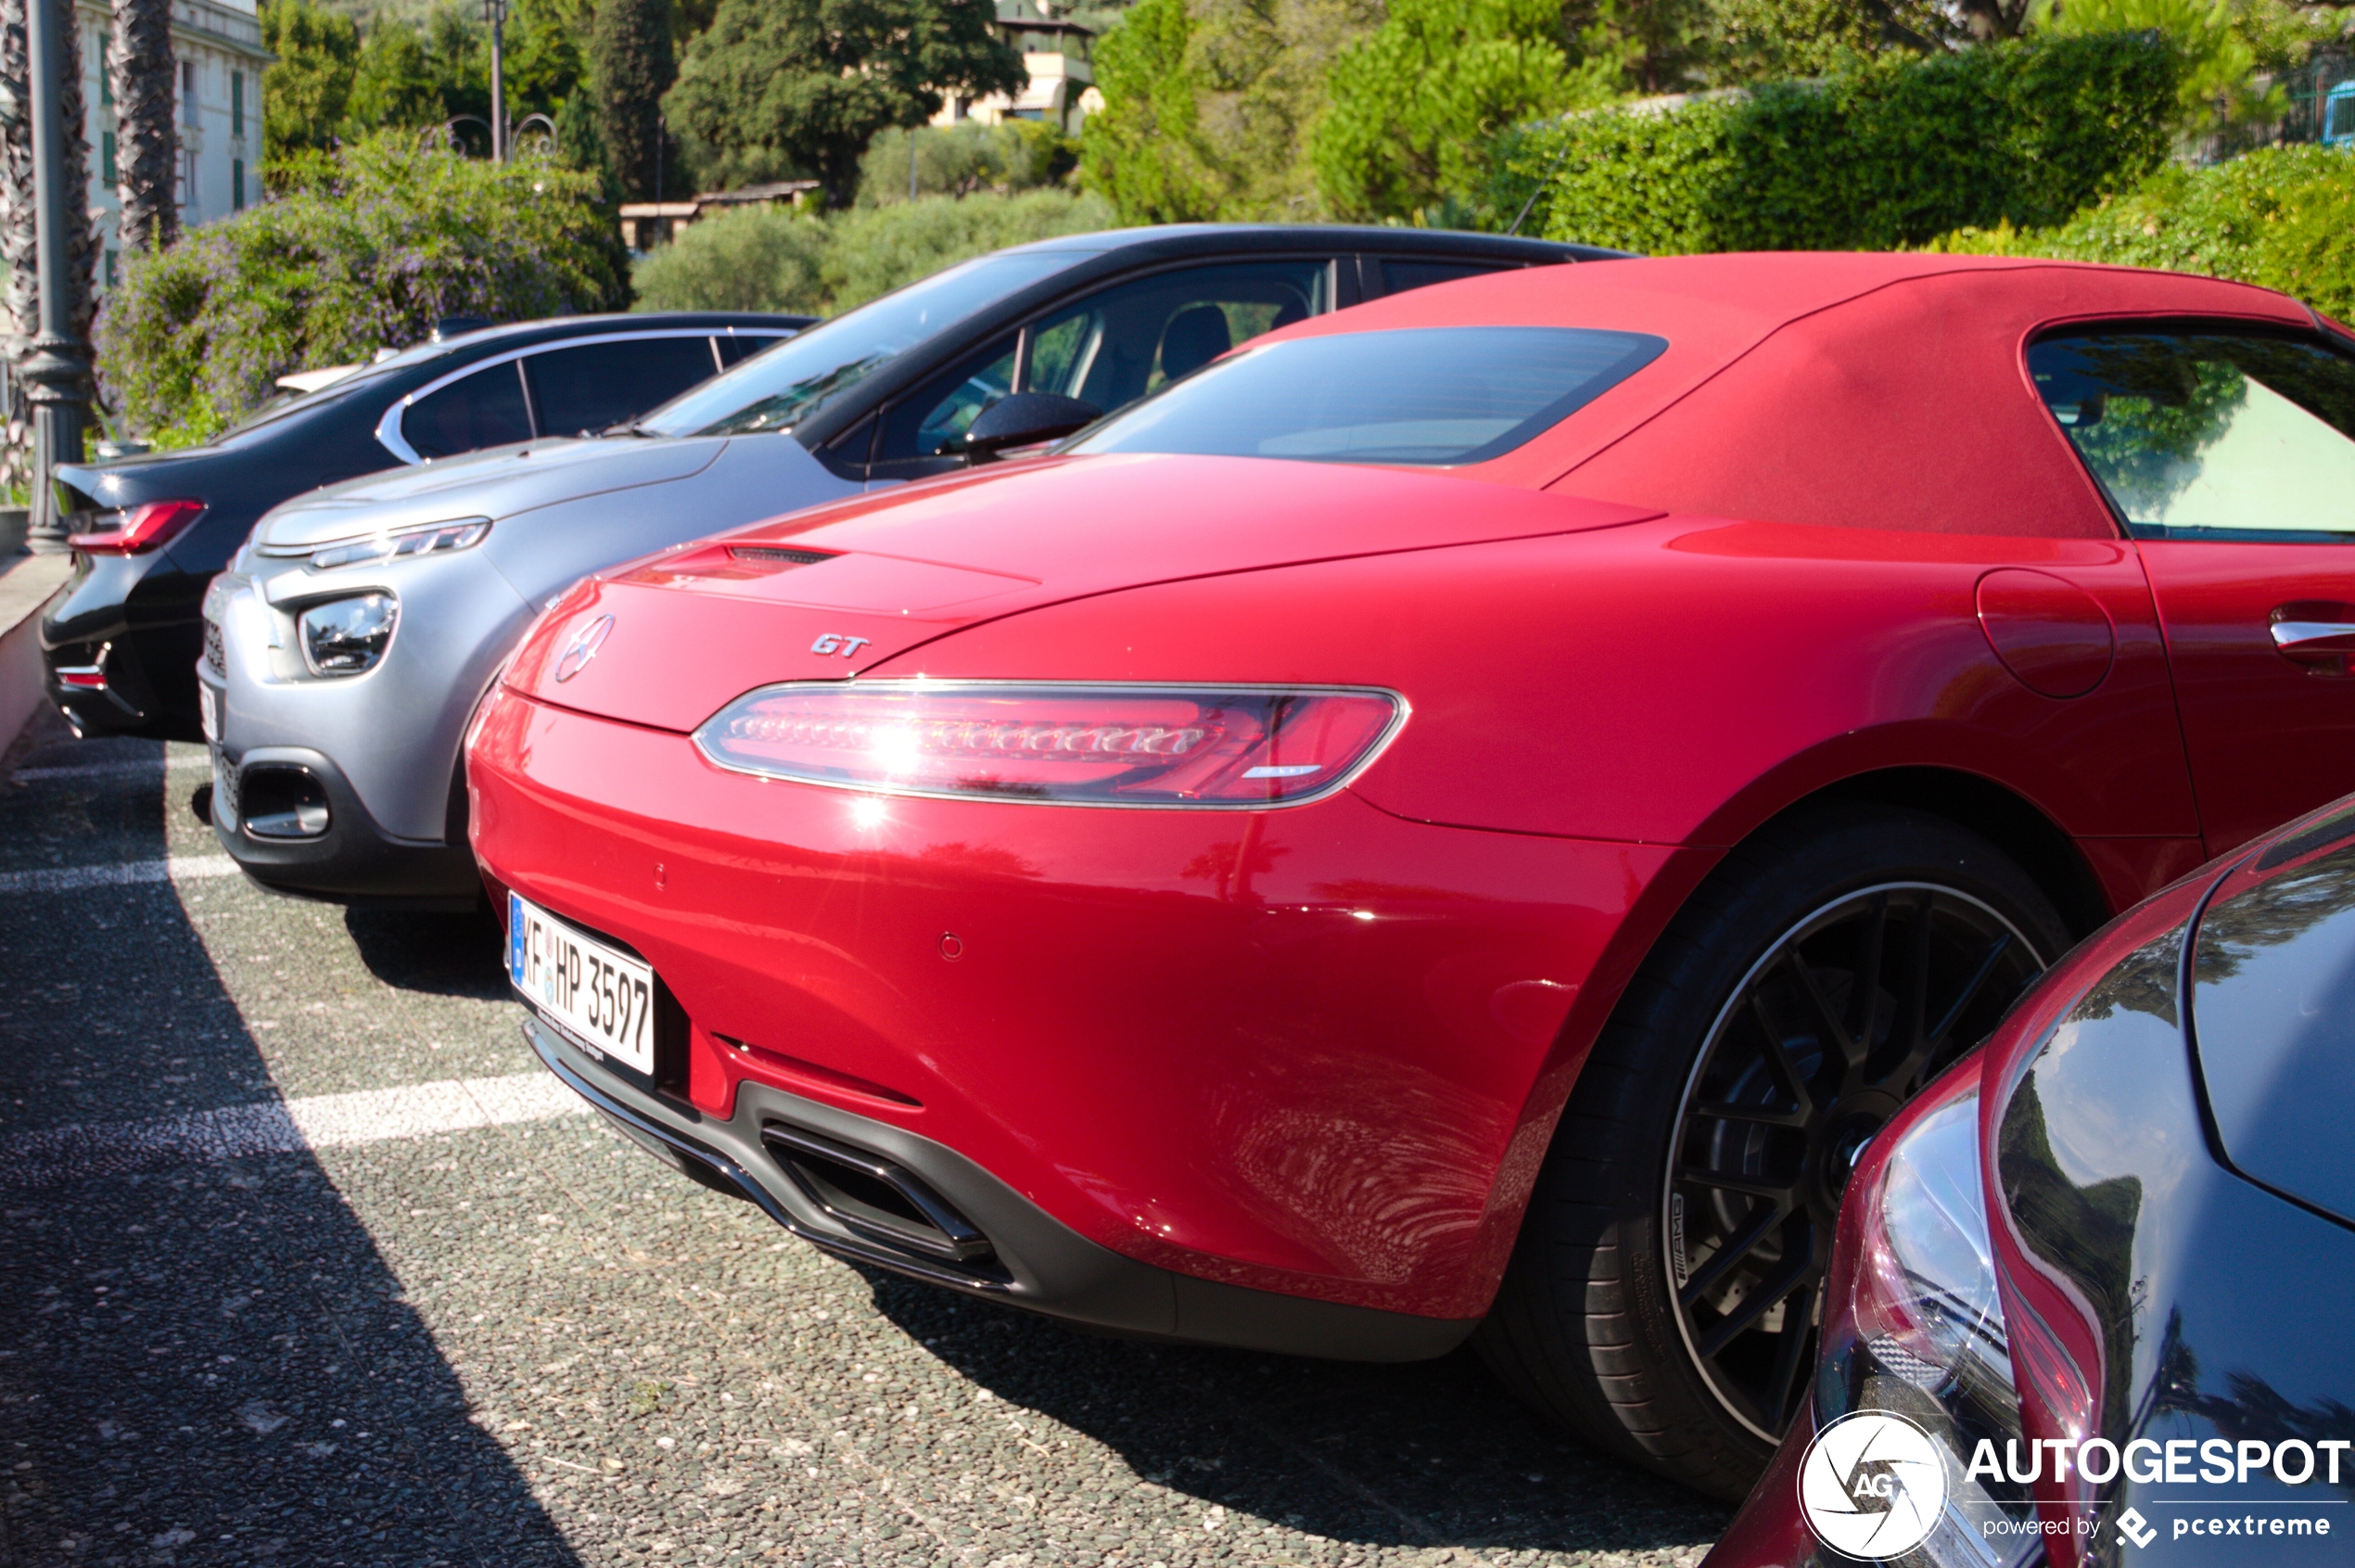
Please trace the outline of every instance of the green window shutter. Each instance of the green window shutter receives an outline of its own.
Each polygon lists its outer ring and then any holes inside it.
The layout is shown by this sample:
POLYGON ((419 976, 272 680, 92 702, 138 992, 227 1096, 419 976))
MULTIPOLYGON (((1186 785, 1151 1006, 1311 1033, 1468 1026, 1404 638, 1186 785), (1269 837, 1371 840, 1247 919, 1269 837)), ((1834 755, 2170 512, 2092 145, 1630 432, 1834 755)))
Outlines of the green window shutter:
POLYGON ((117 160, 117 137, 114 132, 106 132, 101 134, 101 178, 104 185, 110 187, 119 183, 117 160))

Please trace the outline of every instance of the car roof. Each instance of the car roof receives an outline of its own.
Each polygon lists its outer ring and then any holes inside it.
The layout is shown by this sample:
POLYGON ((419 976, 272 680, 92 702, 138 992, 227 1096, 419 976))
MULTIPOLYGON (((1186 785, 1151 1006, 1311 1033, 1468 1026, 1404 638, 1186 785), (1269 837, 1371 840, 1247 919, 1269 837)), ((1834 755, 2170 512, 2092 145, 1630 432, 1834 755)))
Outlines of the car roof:
POLYGON ((795 330, 817 319, 808 315, 745 312, 604 312, 541 318, 521 322, 498 324, 455 334, 443 340, 452 351, 472 351, 493 345, 519 346, 532 342, 605 333, 668 329, 732 327, 762 330, 795 330))
POLYGON ((1063 236, 1009 248, 1015 251, 1098 253, 1156 251, 1177 256, 1199 251, 1324 249, 1409 255, 1496 255, 1536 262, 1623 258, 1627 253, 1600 247, 1480 232, 1344 224, 1203 223, 1146 225, 1063 236))
POLYGON ((1345 332, 1473 325, 1581 327, 1655 335, 1668 343, 1654 362, 1515 452, 1460 474, 1687 513, 1778 522, 1947 532, 2116 539, 2108 507, 2028 380, 2023 349, 2035 333, 2071 321, 2108 318, 2216 318, 2310 329, 2318 318, 2291 298, 2249 285, 2132 268, 2033 259, 1902 254, 1777 252, 1623 260, 1601 265, 1512 271, 1422 288, 1283 328, 1266 342, 1345 332))

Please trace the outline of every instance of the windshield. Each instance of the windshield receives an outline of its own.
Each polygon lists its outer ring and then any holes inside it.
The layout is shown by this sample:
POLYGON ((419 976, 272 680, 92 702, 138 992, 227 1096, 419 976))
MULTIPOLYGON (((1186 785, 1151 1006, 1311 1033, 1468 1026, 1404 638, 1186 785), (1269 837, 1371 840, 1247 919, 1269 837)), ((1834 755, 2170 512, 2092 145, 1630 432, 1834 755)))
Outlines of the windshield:
POLYGON ((803 333, 688 390, 639 421, 636 428, 656 436, 723 435, 787 429, 809 416, 896 355, 1007 295, 1078 261, 1093 251, 999 253, 967 261, 898 289, 803 333))
POLYGON ((1655 359, 1667 343, 1656 336, 1590 329, 1484 326, 1422 328, 1327 335, 1271 343, 1223 359, 1097 427, 1067 450, 1080 453, 1144 453, 1276 457, 1312 461, 1439 465, 1483 462, 1512 450, 1655 359))

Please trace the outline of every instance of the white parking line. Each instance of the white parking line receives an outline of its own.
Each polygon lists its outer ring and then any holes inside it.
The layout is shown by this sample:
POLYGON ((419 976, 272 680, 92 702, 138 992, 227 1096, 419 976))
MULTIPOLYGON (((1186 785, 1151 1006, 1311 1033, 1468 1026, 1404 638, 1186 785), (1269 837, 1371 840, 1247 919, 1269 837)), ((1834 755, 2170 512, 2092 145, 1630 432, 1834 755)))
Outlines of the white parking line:
POLYGON ((171 858, 113 865, 57 868, 0 873, 0 893, 60 892, 92 887, 221 877, 238 874, 237 862, 226 856, 171 858))
POLYGON ((589 1113, 590 1107, 550 1073, 538 1071, 501 1077, 450 1080, 251 1104, 122 1123, 62 1127, 19 1135, 0 1147, 0 1188, 51 1186, 158 1167, 434 1135, 493 1125, 533 1121, 589 1113))
POLYGON ((153 774, 164 769, 164 759, 156 758, 102 764, 19 769, 9 775, 14 782, 22 782, 88 778, 93 779, 136 774, 153 774))

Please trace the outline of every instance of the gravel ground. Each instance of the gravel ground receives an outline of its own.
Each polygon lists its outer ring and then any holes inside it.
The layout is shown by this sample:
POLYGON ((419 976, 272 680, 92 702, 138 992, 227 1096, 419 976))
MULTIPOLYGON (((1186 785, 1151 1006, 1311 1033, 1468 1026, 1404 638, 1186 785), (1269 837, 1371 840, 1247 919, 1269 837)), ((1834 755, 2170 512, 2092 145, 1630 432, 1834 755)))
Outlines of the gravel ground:
POLYGON ((0 1554, 6 1563, 806 1564, 1694 1563, 1725 1511, 1576 1447, 1510 1403, 1467 1355, 1407 1368, 1374 1368, 1106 1341, 836 1262, 786 1238, 750 1206, 706 1192, 579 1115, 207 1161, 183 1158, 63 1183, 28 1154, 117 1123, 534 1071, 485 921, 358 912, 267 895, 223 870, 190 800, 205 778, 198 748, 67 738, 57 727, 19 756, 0 815, 0 1150, 20 1156, 0 1184, 0 1554), (151 880, 71 886, 85 867, 151 880))

